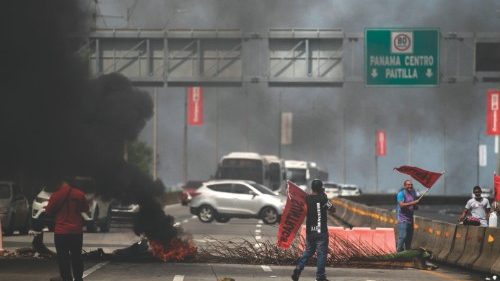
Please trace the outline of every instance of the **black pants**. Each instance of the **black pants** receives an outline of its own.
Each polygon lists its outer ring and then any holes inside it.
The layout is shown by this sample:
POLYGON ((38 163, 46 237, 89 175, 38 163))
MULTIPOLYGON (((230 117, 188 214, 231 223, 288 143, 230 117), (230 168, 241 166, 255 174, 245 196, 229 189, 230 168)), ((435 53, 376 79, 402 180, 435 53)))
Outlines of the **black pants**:
POLYGON ((83 274, 83 263, 82 252, 83 234, 54 234, 54 241, 56 249, 59 268, 61 278, 65 281, 81 281, 83 274))

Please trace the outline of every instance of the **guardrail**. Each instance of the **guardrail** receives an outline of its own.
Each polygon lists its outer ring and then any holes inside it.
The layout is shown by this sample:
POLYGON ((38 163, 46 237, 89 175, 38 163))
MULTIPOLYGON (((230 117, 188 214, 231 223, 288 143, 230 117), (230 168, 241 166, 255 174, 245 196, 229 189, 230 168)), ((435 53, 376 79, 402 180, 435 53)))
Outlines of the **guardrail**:
MULTIPOLYGON (((414 234, 412 244, 412 248, 417 248, 421 247, 433 252, 433 259, 441 262, 479 271, 494 274, 500 274, 500 228, 490 228, 475 226, 467 226, 448 223, 418 216, 415 216, 414 225, 414 234)), ((335 216, 344 221, 348 224, 357 227, 394 227, 396 232, 397 217, 395 213, 381 208, 371 207, 342 198, 333 198, 331 201, 337 209, 335 216)))

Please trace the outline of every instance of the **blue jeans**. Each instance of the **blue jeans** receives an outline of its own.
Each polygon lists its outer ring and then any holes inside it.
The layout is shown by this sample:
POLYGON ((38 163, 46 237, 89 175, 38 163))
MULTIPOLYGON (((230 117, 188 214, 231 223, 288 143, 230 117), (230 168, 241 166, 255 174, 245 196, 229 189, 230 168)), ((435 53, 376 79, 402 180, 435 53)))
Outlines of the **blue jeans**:
POLYGON ((316 277, 318 279, 325 279, 326 277, 325 270, 328 248, 329 237, 327 232, 319 234, 315 232, 307 233, 306 240, 306 248, 297 263, 296 268, 302 271, 309 258, 314 255, 315 252, 317 252, 317 261, 316 268, 317 266, 316 277))
POLYGON ((414 229, 413 228, 413 223, 412 223, 401 222, 397 224, 398 235, 397 248, 397 252, 401 252, 402 251, 411 249, 411 245, 413 234, 414 229))

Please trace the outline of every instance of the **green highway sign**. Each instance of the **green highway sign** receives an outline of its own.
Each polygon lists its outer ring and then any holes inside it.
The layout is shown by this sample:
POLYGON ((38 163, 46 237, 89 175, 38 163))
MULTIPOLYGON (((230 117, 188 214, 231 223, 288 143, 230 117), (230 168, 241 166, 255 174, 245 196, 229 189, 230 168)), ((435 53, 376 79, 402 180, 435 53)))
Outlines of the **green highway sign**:
POLYGON ((365 29, 365 73, 366 85, 371 86, 434 86, 438 85, 439 79, 439 31, 436 29, 370 29, 365 29))

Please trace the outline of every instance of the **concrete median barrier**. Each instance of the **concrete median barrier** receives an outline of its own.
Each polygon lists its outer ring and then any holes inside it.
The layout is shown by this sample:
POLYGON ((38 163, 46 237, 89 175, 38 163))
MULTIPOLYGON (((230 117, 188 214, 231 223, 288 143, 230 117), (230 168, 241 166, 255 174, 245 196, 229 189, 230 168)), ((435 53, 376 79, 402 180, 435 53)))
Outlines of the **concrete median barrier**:
POLYGON ((441 262, 445 262, 451 251, 453 246, 454 238, 457 225, 455 224, 446 223, 442 223, 442 229, 439 241, 441 243, 441 247, 439 251, 440 252, 435 252, 432 258, 441 262))
POLYGON ((411 247, 414 248, 423 247, 426 243, 426 234, 424 230, 425 228, 424 224, 426 219, 422 217, 418 216, 414 216, 414 232, 411 247))
POLYGON ((472 266, 475 270, 486 272, 490 272, 493 265, 497 260, 500 256, 500 228, 487 228, 484 234, 484 238, 482 242, 481 253, 479 257, 472 266))
MULTIPOLYGON (((364 247, 369 252, 377 252, 378 254, 393 253, 396 251, 395 244, 394 228, 382 228, 372 229, 369 227, 353 227, 352 229, 340 227, 335 227, 329 226, 328 230, 330 238, 329 247, 334 254, 340 253, 343 251, 348 251, 350 250, 345 248, 346 244, 345 241, 348 241, 348 244, 356 245, 358 247, 364 247)), ((301 239, 305 239, 306 232, 305 231, 305 226, 302 226, 300 233, 301 239)), ((304 245, 301 245, 300 249, 304 250, 304 245)))
POLYGON ((481 253, 481 248, 482 248, 485 231, 486 227, 470 226, 468 228, 464 250, 461 258, 457 262, 458 265, 468 268, 472 266, 479 257, 481 253))
POLYGON ((457 264, 457 262, 461 257, 464 251, 465 247, 467 232, 468 229, 467 226, 461 225, 457 225, 454 237, 453 238, 454 242, 451 250, 450 253, 446 259, 446 262, 452 264, 457 264))

